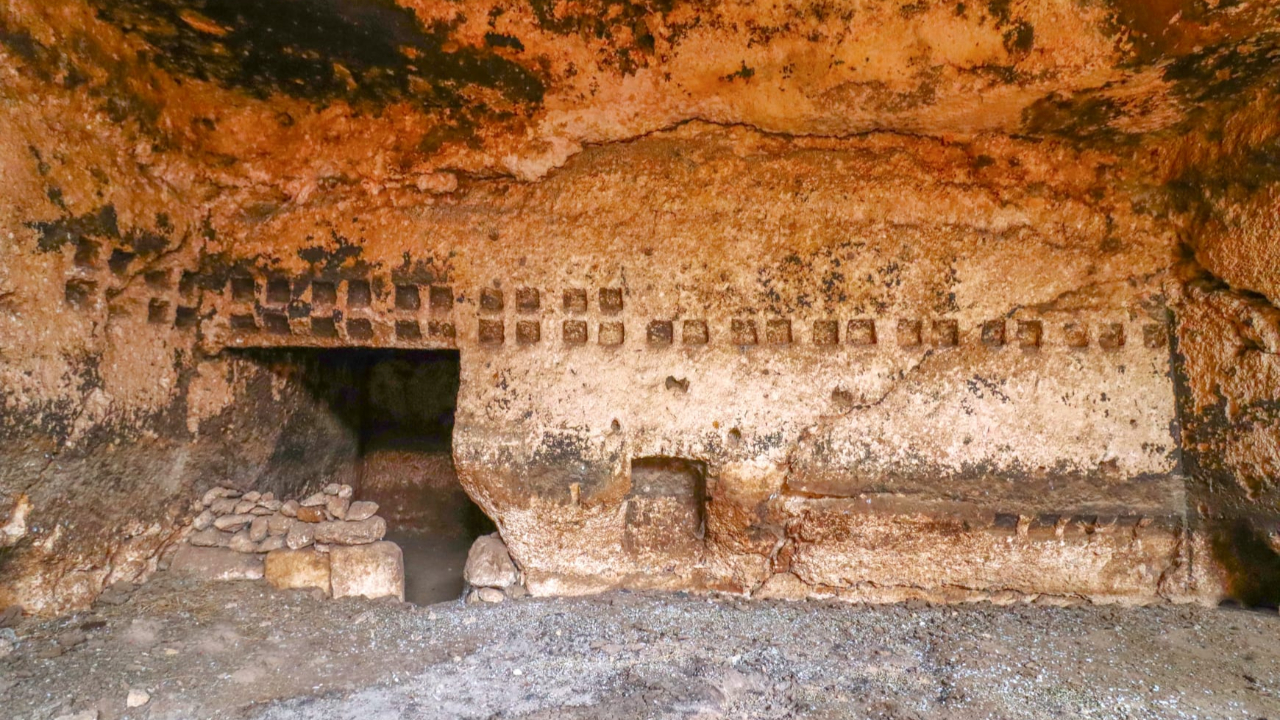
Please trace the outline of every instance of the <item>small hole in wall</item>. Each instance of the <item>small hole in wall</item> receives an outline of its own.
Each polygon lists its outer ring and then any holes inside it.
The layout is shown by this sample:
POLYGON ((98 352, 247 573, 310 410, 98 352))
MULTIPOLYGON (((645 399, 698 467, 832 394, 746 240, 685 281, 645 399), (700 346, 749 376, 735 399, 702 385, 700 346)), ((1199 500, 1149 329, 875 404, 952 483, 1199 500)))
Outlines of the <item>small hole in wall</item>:
POLYGON ((728 432, 728 439, 731 445, 737 445, 741 443, 743 439, 742 432, 736 426, 728 432))
POLYGON ((665 387, 667 390, 674 391, 681 393, 688 393, 690 385, 690 382, 685 378, 676 378, 673 376, 668 376, 665 381, 665 387))
POLYGON ((610 427, 612 433, 620 433, 622 428, 620 422, 616 419, 612 419, 610 427))
POLYGON ((253 277, 240 276, 230 278, 230 285, 232 300, 236 302, 253 302, 256 298, 256 283, 253 277))
POLYGON ((626 526, 623 541, 624 550, 634 553, 645 553, 659 549, 668 554, 678 554, 683 550, 694 552, 706 535, 707 469, 705 462, 677 457, 644 457, 631 459, 631 489, 627 497, 626 526))

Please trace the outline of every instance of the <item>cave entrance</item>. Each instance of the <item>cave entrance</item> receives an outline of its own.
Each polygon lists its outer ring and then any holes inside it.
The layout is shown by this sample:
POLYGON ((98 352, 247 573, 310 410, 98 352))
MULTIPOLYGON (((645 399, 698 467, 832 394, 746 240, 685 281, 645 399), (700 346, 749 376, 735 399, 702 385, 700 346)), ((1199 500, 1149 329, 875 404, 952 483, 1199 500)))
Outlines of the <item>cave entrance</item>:
POLYGON ((388 528, 387 539, 399 545, 404 553, 406 601, 422 604, 458 599, 464 590, 463 571, 468 550, 476 537, 495 531, 494 524, 462 489, 452 461, 452 436, 460 378, 459 351, 356 348, 263 348, 235 351, 241 356, 268 367, 298 383, 339 421, 350 441, 349 476, 357 499, 376 502, 388 528))

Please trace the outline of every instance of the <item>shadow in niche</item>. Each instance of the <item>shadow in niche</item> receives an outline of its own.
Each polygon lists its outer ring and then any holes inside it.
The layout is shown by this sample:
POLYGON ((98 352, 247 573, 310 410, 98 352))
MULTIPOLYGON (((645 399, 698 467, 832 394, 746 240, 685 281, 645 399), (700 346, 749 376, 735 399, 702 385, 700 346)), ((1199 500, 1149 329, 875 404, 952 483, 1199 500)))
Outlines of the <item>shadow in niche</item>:
POLYGON ((1234 601, 1246 607, 1273 608, 1280 607, 1280 557, 1264 533, 1246 519, 1241 518, 1224 522, 1212 532, 1212 549, 1216 560, 1227 572, 1228 591, 1234 601))
MULTIPOLYGON (((462 489, 452 463, 452 436, 460 373, 458 351, 351 348, 258 348, 229 351, 266 368, 302 389, 339 421, 352 440, 350 471, 357 499, 376 501, 388 525, 388 539, 400 545, 405 554, 406 600, 422 604, 457 599, 463 590, 462 572, 468 550, 476 537, 495 531, 494 524, 462 489)), ((307 463, 305 454, 290 450, 281 453, 292 462, 307 463)), ((289 446, 287 437, 279 444, 289 446)))

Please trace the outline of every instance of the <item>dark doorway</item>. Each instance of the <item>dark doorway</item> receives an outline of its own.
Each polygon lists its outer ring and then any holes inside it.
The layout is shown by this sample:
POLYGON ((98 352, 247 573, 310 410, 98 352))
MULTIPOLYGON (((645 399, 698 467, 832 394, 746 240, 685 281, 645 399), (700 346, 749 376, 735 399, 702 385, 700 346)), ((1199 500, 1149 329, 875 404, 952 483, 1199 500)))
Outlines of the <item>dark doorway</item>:
MULTIPOLYGON (((388 538, 404 550, 407 600, 422 604, 457 599, 463 591, 463 568, 468 550, 476 537, 496 530, 492 522, 469 498, 459 483, 452 461, 452 435, 460 375, 458 351, 351 348, 297 349, 239 349, 235 354, 264 367, 302 388, 343 426, 350 467, 344 474, 355 488, 355 499, 376 501, 388 527, 388 538)), ((307 454, 292 453, 292 464, 307 464, 307 454)), ((305 467, 290 469, 291 473, 306 473, 305 467)))

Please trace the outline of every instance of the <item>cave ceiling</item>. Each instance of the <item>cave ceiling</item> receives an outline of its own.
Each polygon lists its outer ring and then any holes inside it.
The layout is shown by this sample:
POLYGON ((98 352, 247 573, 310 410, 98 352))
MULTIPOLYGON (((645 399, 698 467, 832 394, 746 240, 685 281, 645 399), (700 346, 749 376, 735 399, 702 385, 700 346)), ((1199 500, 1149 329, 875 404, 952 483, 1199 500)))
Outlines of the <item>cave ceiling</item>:
POLYGON ((479 176, 541 177, 587 145, 624 141, 691 121, 748 126, 767 133, 836 137, 883 131, 961 139, 983 133, 1062 138, 1080 144, 1124 148, 1156 135, 1176 136, 1268 96, 1280 74, 1280 13, 1274 3, 1161 0, 1110 2, 1059 0, 787 2, 576 1, 280 0, 247 3, 235 0, 16 0, 0 10, 0 45, 25 75, 89 97, 100 110, 168 150, 223 168, 244 159, 276 178, 352 174, 370 177, 443 168, 479 176))

